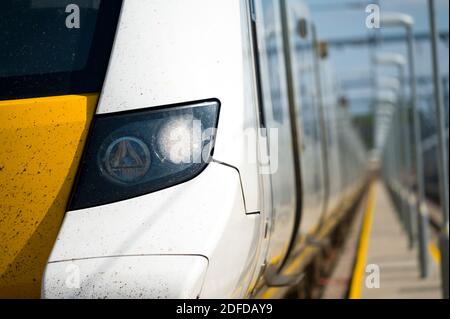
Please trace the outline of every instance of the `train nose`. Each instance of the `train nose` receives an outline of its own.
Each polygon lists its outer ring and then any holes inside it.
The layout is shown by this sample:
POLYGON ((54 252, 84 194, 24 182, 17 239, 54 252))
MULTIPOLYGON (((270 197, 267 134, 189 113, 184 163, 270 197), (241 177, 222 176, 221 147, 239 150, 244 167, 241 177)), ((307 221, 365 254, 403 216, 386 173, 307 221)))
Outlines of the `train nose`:
POLYGON ((55 262, 48 264, 43 278, 42 297, 47 298, 144 298, 197 298, 200 294, 208 265, 208 259, 202 256, 162 255, 149 255, 145 256, 127 256, 84 259, 69 261, 55 262))

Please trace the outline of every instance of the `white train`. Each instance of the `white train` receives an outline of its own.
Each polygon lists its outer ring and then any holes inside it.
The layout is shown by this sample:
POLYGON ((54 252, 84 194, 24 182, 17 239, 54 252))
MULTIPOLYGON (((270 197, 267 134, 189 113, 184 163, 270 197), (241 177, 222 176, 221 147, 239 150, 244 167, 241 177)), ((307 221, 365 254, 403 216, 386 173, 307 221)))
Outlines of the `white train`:
MULTIPOLYGON (((8 203, 36 213, 42 223, 51 219, 49 226, 25 228, 26 239, 11 241, 26 251, 34 237, 45 243, 33 250, 37 261, 30 262, 11 253, 2 258, 1 296, 7 287, 17 295, 34 283, 41 286, 40 295, 45 298, 229 298, 270 297, 276 286, 283 289, 298 284, 304 269, 311 262, 315 251, 342 215, 359 195, 366 181, 366 152, 352 126, 347 110, 339 105, 339 92, 330 67, 324 59, 313 22, 305 5, 299 0, 175 0, 63 1, 40 1, 45 10, 56 10, 69 21, 69 31, 56 29, 53 33, 80 32, 80 37, 91 35, 91 39, 70 38, 66 41, 80 41, 76 59, 71 60, 69 70, 54 63, 61 77, 48 70, 39 71, 46 86, 37 86, 30 80, 35 74, 15 74, 13 66, 1 65, 8 70, 0 74, 0 106, 42 104, 52 110, 78 104, 83 114, 68 115, 75 109, 66 108, 63 114, 46 126, 51 133, 46 140, 64 139, 63 143, 36 141, 41 149, 50 149, 39 161, 61 173, 60 181, 53 175, 47 175, 45 180, 34 180, 41 189, 57 185, 47 206, 20 200, 8 203), (18 260, 31 266, 16 273, 5 271, 18 260), (58 122, 73 132, 69 135, 55 128, 58 122), (11 76, 23 82, 18 88, 11 85, 11 76), (30 274, 44 271, 42 278, 30 274), (54 159, 61 150, 65 155, 54 159), (69 157, 69 164, 59 164, 69 157)), ((33 163, 30 153, 22 152, 21 159, 33 163)), ((18 138, 10 148, 13 153, 23 141, 18 138)), ((34 178, 51 173, 43 169, 34 178)), ((37 10, 32 1, 27 10, 37 10)), ((52 116, 49 112, 35 116, 52 116)))

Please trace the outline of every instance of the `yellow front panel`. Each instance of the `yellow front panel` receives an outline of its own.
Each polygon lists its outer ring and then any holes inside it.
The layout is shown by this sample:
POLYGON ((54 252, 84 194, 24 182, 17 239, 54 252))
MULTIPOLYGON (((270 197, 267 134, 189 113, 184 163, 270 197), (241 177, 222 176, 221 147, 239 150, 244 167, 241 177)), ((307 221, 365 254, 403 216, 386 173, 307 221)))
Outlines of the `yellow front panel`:
POLYGON ((42 273, 60 227, 81 156, 83 147, 98 99, 98 95, 72 95, 66 96, 0 101, 0 275, 0 297, 39 297, 42 273))

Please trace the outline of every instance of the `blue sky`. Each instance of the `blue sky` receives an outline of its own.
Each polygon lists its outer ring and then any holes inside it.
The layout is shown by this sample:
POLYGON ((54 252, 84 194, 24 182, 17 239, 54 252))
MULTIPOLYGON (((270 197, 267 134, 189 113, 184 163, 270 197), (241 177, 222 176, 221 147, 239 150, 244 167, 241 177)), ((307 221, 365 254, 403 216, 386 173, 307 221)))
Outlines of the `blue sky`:
MULTIPOLYGON (((368 36, 371 31, 364 26, 367 15, 364 6, 375 1, 365 0, 306 0, 317 26, 320 37, 324 39, 333 39, 368 36), (361 3, 361 7, 354 7, 346 10, 346 6, 361 3)), ((330 50, 330 58, 339 80, 343 80, 367 76, 371 68, 368 47, 350 48, 330 50)), ((415 23, 414 32, 429 32, 428 10, 427 0, 379 0, 380 7, 382 12, 401 12, 406 13, 414 17, 415 23)), ((416 65, 418 75, 431 75, 430 43, 426 40, 417 44, 417 55, 416 65)), ((448 31, 449 17, 449 0, 435 0, 436 5, 438 30, 448 31)), ((449 59, 448 43, 440 43, 439 44, 439 55, 441 74, 448 77, 449 59)), ((397 44, 385 44, 377 49, 381 52, 395 52, 405 54, 405 46, 402 42, 397 44)), ((381 30, 381 35, 388 35, 389 33, 402 34, 402 28, 397 29, 381 30)), ((421 94, 429 94, 431 87, 420 87, 421 94)))

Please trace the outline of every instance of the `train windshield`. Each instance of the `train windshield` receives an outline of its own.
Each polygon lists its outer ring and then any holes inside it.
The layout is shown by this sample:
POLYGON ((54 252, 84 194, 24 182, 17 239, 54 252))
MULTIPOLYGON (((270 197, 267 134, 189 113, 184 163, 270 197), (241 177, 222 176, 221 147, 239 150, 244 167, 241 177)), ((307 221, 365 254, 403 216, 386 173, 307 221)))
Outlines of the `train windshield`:
POLYGON ((79 0, 3 0, 0 6, 0 100, 27 97, 57 95, 72 93, 85 93, 100 91, 113 40, 118 16, 120 9, 120 1, 79 0))

